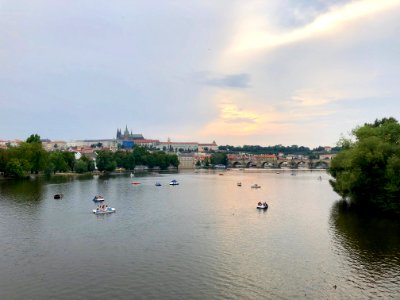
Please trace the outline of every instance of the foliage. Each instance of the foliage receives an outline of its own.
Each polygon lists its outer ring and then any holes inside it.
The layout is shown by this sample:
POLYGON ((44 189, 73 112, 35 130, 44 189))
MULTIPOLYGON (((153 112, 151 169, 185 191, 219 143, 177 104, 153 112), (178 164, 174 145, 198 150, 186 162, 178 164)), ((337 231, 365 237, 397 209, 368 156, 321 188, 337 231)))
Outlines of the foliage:
POLYGON ((99 151, 98 153, 97 151, 96 163, 99 171, 111 171, 115 170, 116 166, 117 166, 115 158, 112 152, 108 151, 99 151))
POLYGON ((31 136, 27 138, 26 143, 37 143, 41 144, 41 139, 39 135, 37 134, 31 134, 31 136))
POLYGON ((75 166, 75 172, 79 173, 83 173, 88 172, 88 162, 80 159, 76 161, 75 166))
POLYGON ((353 130, 353 134, 355 138, 354 142, 348 139, 342 139, 341 143, 343 150, 333 158, 329 171, 335 180, 330 180, 334 191, 344 198, 348 198, 353 205, 362 208, 382 212, 400 214, 400 124, 394 118, 385 118, 370 124, 366 124, 353 130))
POLYGON ((48 164, 45 173, 50 173, 51 170, 53 173, 60 172, 68 172, 66 171, 70 170, 67 162, 64 156, 64 152, 58 151, 54 151, 49 154, 48 164))
POLYGON ((228 164, 228 159, 226 153, 221 153, 217 152, 219 153, 213 153, 211 156, 211 164, 215 165, 220 164, 227 166, 228 164))
MULTIPOLYGON (((85 162, 87 166, 87 171, 90 172, 95 170, 95 166, 94 161, 90 158, 86 156, 83 155, 79 160, 85 162)), ((76 170, 76 162, 75 164, 75 172, 76 170)))
POLYGON ((7 163, 4 171, 5 175, 10 177, 21 178, 26 177, 28 172, 30 168, 30 164, 26 160, 22 159, 12 158, 7 163))
POLYGON ((148 166, 149 168, 153 168, 158 167, 161 169, 166 169, 170 166, 178 167, 179 161, 176 155, 167 154, 162 151, 150 152, 143 147, 135 146, 132 152, 121 150, 114 153, 107 151, 99 151, 96 160, 97 166, 100 171, 113 171, 117 166, 129 170, 135 169, 135 166, 142 165, 148 166))

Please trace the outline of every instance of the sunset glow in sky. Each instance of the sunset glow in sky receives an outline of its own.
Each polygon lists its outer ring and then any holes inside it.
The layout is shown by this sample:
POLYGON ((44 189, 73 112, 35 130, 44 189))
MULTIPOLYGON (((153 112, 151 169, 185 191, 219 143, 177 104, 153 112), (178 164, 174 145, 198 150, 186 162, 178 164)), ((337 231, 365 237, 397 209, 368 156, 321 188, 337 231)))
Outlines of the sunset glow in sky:
POLYGON ((117 128, 128 128, 149 138, 164 140, 210 142, 215 139, 218 144, 299 145, 313 147, 321 145, 334 145, 342 135, 347 136, 354 127, 379 118, 392 116, 400 121, 400 0, 350 0, 180 1, 134 1, 2 0, 0 6, 0 139, 23 139, 36 132, 43 138, 68 140, 77 139, 114 138, 117 128))

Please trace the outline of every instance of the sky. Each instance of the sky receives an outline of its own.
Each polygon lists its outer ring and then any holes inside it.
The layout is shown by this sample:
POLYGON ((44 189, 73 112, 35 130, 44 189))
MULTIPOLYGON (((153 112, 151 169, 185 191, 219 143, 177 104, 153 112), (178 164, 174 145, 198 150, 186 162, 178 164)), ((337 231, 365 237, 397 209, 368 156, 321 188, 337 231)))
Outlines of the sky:
POLYGON ((215 140, 220 145, 263 145, 335 146, 340 137, 348 137, 352 129, 378 118, 393 117, 400 121, 400 0, 218 0, 187 1, 123 0, 0 0, 0 139, 24 139, 35 133, 52 140, 107 139, 115 137, 117 128, 128 129, 149 139, 207 143, 215 140))

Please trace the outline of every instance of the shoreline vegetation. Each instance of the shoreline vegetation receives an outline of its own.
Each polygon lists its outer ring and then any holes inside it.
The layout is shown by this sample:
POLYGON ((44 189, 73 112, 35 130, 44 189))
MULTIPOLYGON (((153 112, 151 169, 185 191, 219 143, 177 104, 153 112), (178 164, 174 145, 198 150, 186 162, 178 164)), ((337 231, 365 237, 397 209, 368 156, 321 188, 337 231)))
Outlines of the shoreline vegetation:
POLYGON ((5 177, 19 179, 26 178, 33 174, 43 174, 49 176, 59 173, 87 173, 99 171, 100 172, 113 172, 117 169, 133 170, 137 167, 141 166, 145 166, 150 169, 155 169, 166 170, 170 168, 178 168, 179 164, 178 158, 176 154, 169 154, 162 151, 151 152, 144 148, 140 147, 135 147, 133 151, 119 150, 115 152, 102 150, 96 151, 94 157, 90 157, 83 155, 77 158, 73 152, 59 150, 48 152, 43 149, 39 135, 35 134, 30 136, 26 141, 15 147, 10 146, 6 149, 0 149, 0 173, 5 177))
POLYGON ((349 208, 356 210, 376 214, 400 216, 400 125, 396 119, 392 118, 385 118, 370 124, 367 123, 362 126, 355 128, 352 133, 354 139, 341 139, 341 145, 343 150, 335 157, 331 160, 331 166, 328 171, 333 178, 330 183, 336 193, 349 202, 349 208))

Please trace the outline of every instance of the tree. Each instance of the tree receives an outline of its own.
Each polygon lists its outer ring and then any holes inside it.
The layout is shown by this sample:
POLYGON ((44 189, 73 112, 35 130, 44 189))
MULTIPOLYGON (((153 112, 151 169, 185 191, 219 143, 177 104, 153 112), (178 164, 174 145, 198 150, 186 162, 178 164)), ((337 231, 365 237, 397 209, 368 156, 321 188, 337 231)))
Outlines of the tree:
POLYGON ((64 159, 64 160, 67 164, 70 171, 73 171, 74 169, 75 161, 76 161, 74 153, 65 151, 61 153, 63 154, 62 155, 64 159))
POLYGON ((99 171, 107 171, 109 172, 115 170, 115 169, 117 165, 112 152, 108 151, 99 151, 97 156, 96 159, 96 163, 99 171))
POLYGON ((85 161, 80 159, 76 161, 75 166, 75 171, 78 173, 83 173, 88 172, 88 165, 87 161, 85 161))
POLYGON ((226 166, 228 163, 228 159, 226 154, 224 153, 213 153, 211 156, 211 164, 215 165, 217 164, 221 164, 226 166))
POLYGON ((31 140, 31 142, 27 142, 23 143, 18 147, 13 148, 16 158, 27 160, 30 164, 31 168, 31 173, 36 173, 36 175, 40 171, 44 170, 48 155, 48 154, 43 148, 41 142, 33 141, 32 136, 26 140, 31 140))
POLYGON ((386 118, 381 120, 377 120, 371 124, 366 124, 353 130, 353 134, 355 138, 354 142, 349 139, 342 139, 341 144, 343 150, 333 158, 329 172, 335 178, 330 182, 335 192, 344 198, 349 199, 350 203, 356 207, 378 212, 400 214, 400 124, 393 118, 386 118))
POLYGON ((68 164, 65 160, 63 154, 63 152, 59 151, 55 151, 50 153, 47 166, 46 165, 45 172, 46 174, 50 174, 52 170, 53 173, 60 172, 67 172, 68 170, 68 164))
POLYGON ((30 164, 25 160, 21 160, 14 158, 12 158, 7 164, 5 170, 5 175, 13 177, 20 178, 26 177, 27 174, 30 168, 30 164))
POLYGON ((41 139, 39 135, 37 134, 31 134, 30 137, 27 138, 26 143, 37 143, 41 144, 41 139))

